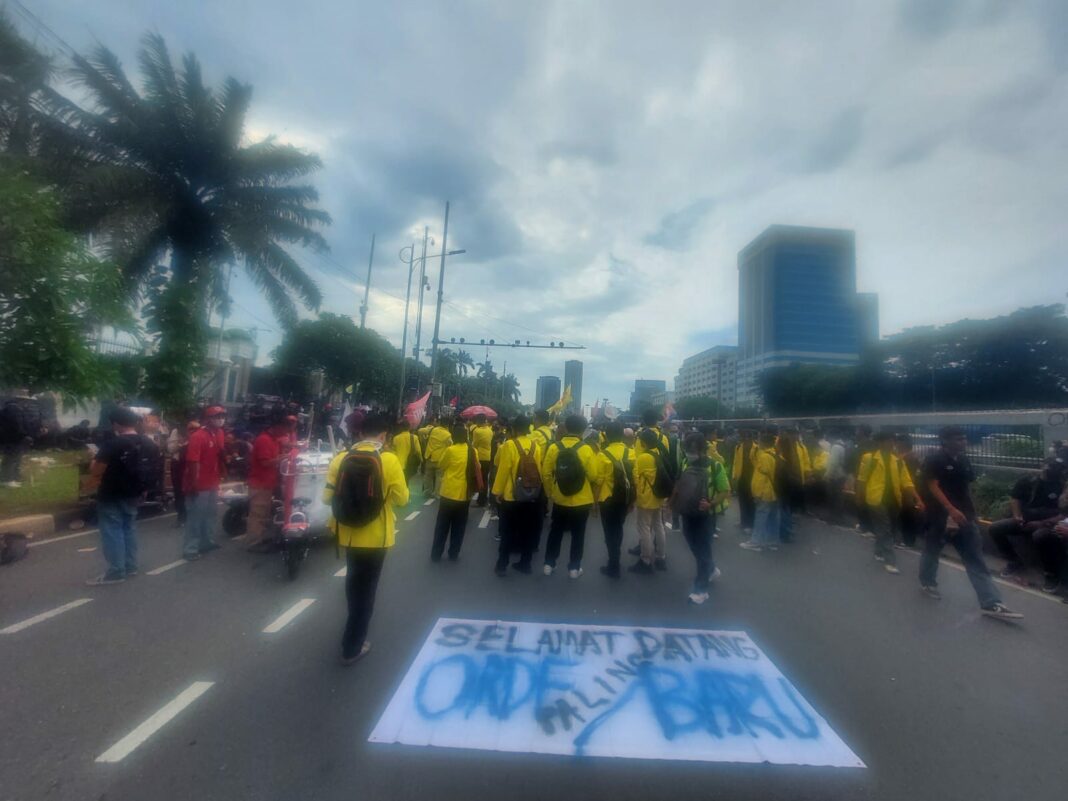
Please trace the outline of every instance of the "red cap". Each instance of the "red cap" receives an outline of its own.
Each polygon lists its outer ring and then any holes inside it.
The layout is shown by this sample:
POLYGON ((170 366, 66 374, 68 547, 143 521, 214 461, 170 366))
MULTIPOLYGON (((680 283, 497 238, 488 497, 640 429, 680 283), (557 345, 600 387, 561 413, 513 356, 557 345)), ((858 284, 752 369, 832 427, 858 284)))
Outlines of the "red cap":
POLYGON ((215 405, 207 407, 203 414, 204 419, 218 416, 226 416, 226 410, 223 406, 215 405))

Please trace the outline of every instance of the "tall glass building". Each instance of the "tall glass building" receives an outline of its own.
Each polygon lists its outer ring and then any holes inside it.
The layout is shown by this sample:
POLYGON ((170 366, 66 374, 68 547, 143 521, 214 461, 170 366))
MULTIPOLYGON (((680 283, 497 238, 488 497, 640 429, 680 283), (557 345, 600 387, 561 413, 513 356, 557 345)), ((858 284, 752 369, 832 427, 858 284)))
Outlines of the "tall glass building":
POLYGON ((566 392, 566 387, 570 386, 572 393, 572 399, 567 411, 568 413, 579 414, 582 410, 582 381, 583 365, 581 361, 575 360, 567 360, 564 366, 564 386, 566 392))
POLYGON ((855 232, 847 230, 771 225, 739 253, 739 358, 737 378, 737 403, 759 404, 759 376, 766 368, 799 363, 846 365, 857 363, 863 346, 878 331, 877 298, 857 295, 856 286, 855 232))

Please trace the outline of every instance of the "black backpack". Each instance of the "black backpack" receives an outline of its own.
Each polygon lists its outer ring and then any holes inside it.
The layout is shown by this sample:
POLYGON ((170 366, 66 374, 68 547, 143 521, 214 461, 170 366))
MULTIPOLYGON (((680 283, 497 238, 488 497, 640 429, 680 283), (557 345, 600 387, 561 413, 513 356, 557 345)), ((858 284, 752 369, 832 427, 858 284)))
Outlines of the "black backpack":
POLYGON ((118 455, 117 460, 120 477, 118 483, 127 490, 130 496, 138 496, 158 487, 161 476, 159 461, 159 449, 146 437, 138 435, 135 439, 127 439, 126 446, 118 455))
POLYGON ((700 502, 709 500, 709 487, 710 477, 709 464, 698 463, 687 466, 681 473, 675 485, 672 500, 673 510, 681 516, 694 517, 709 512, 700 510, 700 502))
POLYGON ((676 480, 675 475, 667 468, 663 445, 659 444, 657 450, 648 452, 653 456, 656 466, 655 476, 651 488, 652 493, 656 498, 665 499, 671 497, 674 491, 676 480))
POLYGON ((411 432, 407 432, 409 439, 409 451, 405 466, 406 472, 414 472, 419 468, 420 462, 420 456, 419 443, 415 435, 411 432))
POLYGON ((606 447, 603 452, 613 464, 613 492, 609 499, 612 504, 631 506, 635 500, 635 490, 633 478, 633 467, 629 460, 629 448, 625 446, 622 460, 616 458, 606 447))
POLYGON ((559 448, 559 452, 554 471, 554 479, 557 487, 563 496, 573 496, 581 492, 586 482, 586 473, 578 452, 584 444, 581 440, 574 445, 567 448, 558 442, 554 444, 559 448))
POLYGON ((376 451, 352 450, 344 458, 338 471, 337 482, 332 502, 332 514, 339 523, 348 527, 362 527, 374 521, 381 513, 385 505, 383 473, 380 453, 376 451))

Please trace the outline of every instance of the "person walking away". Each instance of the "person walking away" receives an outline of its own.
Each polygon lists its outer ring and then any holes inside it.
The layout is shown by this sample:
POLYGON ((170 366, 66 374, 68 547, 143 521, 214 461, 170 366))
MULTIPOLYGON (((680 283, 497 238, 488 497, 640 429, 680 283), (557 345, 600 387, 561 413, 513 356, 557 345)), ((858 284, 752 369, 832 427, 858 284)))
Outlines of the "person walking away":
POLYGON ((266 539, 267 527, 270 521, 275 491, 279 484, 280 468, 284 450, 288 445, 288 426, 285 420, 276 418, 270 427, 258 435, 253 443, 248 474, 249 504, 247 531, 248 551, 255 553, 268 553, 274 550, 273 543, 266 539))
MULTIPOLYGON (((439 462, 445 450, 454 443, 452 435, 439 418, 435 419, 427 438, 426 455, 424 466, 424 473, 423 492, 428 497, 434 497, 438 496, 441 479, 439 462)), ((467 443, 466 430, 461 424, 454 429, 458 432, 462 431, 458 443, 467 443)))
POLYGON ((755 510, 753 532, 750 539, 740 543, 740 547, 749 550, 777 550, 780 532, 779 519, 779 497, 776 491, 780 460, 775 448, 776 438, 774 431, 769 430, 761 433, 755 458, 751 483, 751 492, 756 506, 755 510))
POLYGON ((184 532, 183 555, 186 560, 195 561, 203 555, 220 547, 213 539, 219 489, 224 473, 224 426, 227 415, 223 406, 209 406, 204 413, 204 425, 192 434, 186 453, 186 472, 183 485, 187 500, 187 518, 184 532))
POLYGON ((897 456, 894 449, 894 435, 887 431, 880 431, 873 440, 874 449, 864 456, 859 467, 856 495, 865 505, 871 530, 875 534, 874 547, 874 559, 882 563, 887 573, 899 574, 894 548, 894 528, 903 506, 922 507, 922 503, 916 493, 911 477, 897 456))
POLYGON ((873 450, 872 428, 866 424, 857 426, 852 446, 847 449, 845 463, 849 481, 852 483, 854 508, 857 519, 856 530, 868 538, 873 537, 868 517, 868 509, 856 491, 855 486, 859 472, 859 466, 865 455, 873 450))
POLYGON ((755 511, 755 502, 751 488, 755 461, 759 448, 755 441, 755 433, 750 429, 743 429, 740 433, 740 440, 735 449, 732 464, 732 483, 737 494, 740 517, 740 527, 743 532, 751 534, 753 530, 755 511))
POLYGON ((186 498, 184 484, 186 468, 186 460, 189 438, 200 427, 200 423, 196 421, 189 421, 177 437, 172 436, 168 441, 168 448, 171 452, 171 474, 176 514, 176 527, 182 528, 185 524, 187 516, 186 498))
POLYGON ((576 579, 583 575, 582 563, 586 525, 594 502, 593 487, 599 479, 598 462, 592 448, 581 439, 587 427, 585 418, 579 415, 569 415, 564 422, 564 433, 560 440, 550 445, 542 463, 542 483, 553 503, 543 571, 548 576, 554 572, 560 552, 564 533, 570 533, 570 549, 568 567, 569 578, 576 579))
POLYGON ((114 436, 102 445, 95 457, 91 470, 92 475, 100 478, 96 507, 102 551, 107 564, 107 571, 86 582, 92 586, 108 585, 119 583, 138 574, 136 523, 139 501, 150 488, 154 477, 154 470, 159 458, 159 450, 151 440, 137 432, 137 427, 141 420, 137 414, 125 407, 116 407, 110 415, 114 436))
POLYGON ((506 575, 511 553, 519 553, 519 560, 511 565, 518 572, 528 574, 532 572, 531 561, 536 538, 535 531, 541 524, 540 499, 543 493, 540 469, 542 454, 536 436, 530 433, 530 420, 521 414, 515 418, 511 427, 511 437, 497 448, 497 464, 493 481, 492 494, 499 509, 499 545, 495 571, 498 576, 506 575))
POLYGON ((793 520, 795 513, 803 509, 805 487, 810 469, 807 452, 797 439, 796 431, 784 430, 780 433, 777 448, 779 464, 777 493, 780 499, 780 542, 789 543, 793 541, 793 520))
POLYGON ((970 485, 976 477, 966 452, 967 436, 963 428, 948 426, 940 431, 941 448, 928 456, 921 472, 929 494, 935 501, 929 507, 929 516, 925 543, 920 562, 920 588, 931 598, 942 599, 936 582, 940 554, 947 541, 952 542, 959 555, 978 598, 982 613, 998 619, 1018 619, 1024 616, 1009 609, 1003 604, 981 552, 981 541, 970 485))
POLYGON ((391 451, 396 455, 402 467, 405 476, 406 482, 410 483, 411 479, 419 470, 422 463, 421 448, 416 434, 411 431, 410 423, 402 418, 395 426, 390 446, 391 451))
POLYGON ((448 559, 453 562, 458 559, 463 542, 468 518, 471 495, 479 489, 482 482, 478 480, 480 471, 474 447, 467 442, 467 429, 461 421, 453 426, 451 437, 453 444, 448 446, 440 456, 438 464, 440 497, 431 551, 431 561, 439 562, 448 544, 448 559))
POLYGON ((645 427, 638 434, 638 445, 642 447, 635 460, 634 477, 636 492, 636 521, 639 540, 639 560, 628 569, 631 573, 651 575, 655 569, 666 570, 666 535, 662 511, 672 494, 674 481, 665 463, 664 449, 658 446, 659 440, 658 432, 652 427, 645 427))
MULTIPOLYGON (((1064 516, 1058 509, 1058 500, 1065 489, 1065 463, 1057 457, 1047 457, 1039 474, 1022 477, 1015 484, 1010 495, 1011 517, 994 523, 989 527, 989 532, 1002 557, 1008 561, 1001 573, 1002 578, 1019 579, 1026 568, 1012 541, 1018 539, 1031 540, 1041 556, 1048 548, 1047 539, 1054 536, 1054 529, 1064 516)), ((1042 559, 1044 572, 1043 592, 1055 593, 1060 583, 1060 571, 1048 570, 1050 559, 1042 559)))
POLYGON ((700 605, 707 601, 709 581, 721 575, 713 560, 712 546, 717 506, 729 496, 730 484, 723 464, 707 455, 707 442, 703 434, 693 433, 686 436, 683 445, 683 468, 673 494, 673 506, 680 518, 683 534, 695 559, 696 573, 688 599, 691 604, 700 605))
POLYGON ((488 488, 488 482, 492 466, 493 429, 487 422, 486 415, 480 414, 475 417, 475 425, 471 433, 471 441, 476 453, 476 457, 479 462, 482 476, 486 479, 477 497, 476 506, 480 508, 487 506, 488 488))
MULTIPOLYGON (((898 525, 901 537, 901 547, 908 548, 915 547, 917 539, 923 528, 926 513, 919 511, 922 506, 911 506, 907 504, 900 511, 898 525)), ((908 474, 910 481, 916 482, 921 465, 919 458, 914 449, 911 434, 898 434, 895 439, 895 447, 900 463, 902 472, 908 474)))
POLYGON ((409 493, 402 466, 396 455, 384 450, 391 419, 380 413, 371 413, 364 419, 361 437, 350 449, 337 455, 329 465, 323 501, 331 507, 330 527, 336 532, 339 547, 345 549, 346 569, 345 592, 348 612, 341 643, 341 660, 343 665, 352 665, 368 653, 372 646, 366 639, 373 611, 377 588, 385 558, 395 542, 395 509, 408 503, 409 493))
POLYGON ((534 411, 533 418, 533 424, 534 428, 532 434, 536 437, 536 441, 539 446, 544 457, 550 444, 555 441, 555 435, 553 427, 551 414, 546 410, 542 409, 534 411))
POLYGON ((633 507, 636 497, 634 485, 634 458, 632 449, 623 442, 623 425, 617 422, 610 422, 605 427, 605 444, 599 455, 601 470, 598 499, 608 561, 599 571, 610 578, 619 578, 621 574, 621 551, 626 517, 633 507))

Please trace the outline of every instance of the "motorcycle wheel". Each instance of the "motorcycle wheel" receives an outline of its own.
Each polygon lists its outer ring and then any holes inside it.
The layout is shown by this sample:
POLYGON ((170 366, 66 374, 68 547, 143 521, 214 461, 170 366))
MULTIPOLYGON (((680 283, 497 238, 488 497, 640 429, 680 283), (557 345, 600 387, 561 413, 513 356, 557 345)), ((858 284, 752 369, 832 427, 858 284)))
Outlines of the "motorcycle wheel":
POLYGON ((300 549, 293 547, 288 547, 285 552, 285 559, 287 570, 287 575, 290 580, 295 580, 299 572, 300 565, 303 560, 300 549))
POLYGON ((247 526, 247 512, 236 505, 231 505, 224 514, 222 525, 225 532, 231 538, 242 535, 246 532, 247 526))

